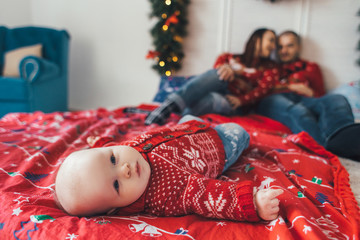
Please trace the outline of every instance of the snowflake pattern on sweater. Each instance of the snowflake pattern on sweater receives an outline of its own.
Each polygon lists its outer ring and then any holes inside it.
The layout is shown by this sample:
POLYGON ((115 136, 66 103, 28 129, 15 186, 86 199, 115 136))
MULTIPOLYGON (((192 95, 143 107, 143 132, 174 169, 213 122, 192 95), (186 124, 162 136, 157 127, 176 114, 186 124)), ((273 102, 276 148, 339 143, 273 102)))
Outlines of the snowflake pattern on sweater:
MULTIPOLYGON (((253 202, 253 184, 250 180, 239 183, 229 182, 216 179, 223 171, 225 160, 225 154, 221 140, 214 129, 208 124, 193 120, 188 122, 170 127, 158 128, 139 136, 132 140, 120 144, 130 146, 139 151, 151 166, 151 175, 147 189, 143 195, 135 204, 141 204, 144 212, 159 216, 177 216, 195 213, 204 217, 242 221, 259 221, 253 202)), ((108 141, 100 140, 101 144, 97 143, 96 145, 109 145, 108 141)), ((119 209, 119 215, 123 209, 119 209)))

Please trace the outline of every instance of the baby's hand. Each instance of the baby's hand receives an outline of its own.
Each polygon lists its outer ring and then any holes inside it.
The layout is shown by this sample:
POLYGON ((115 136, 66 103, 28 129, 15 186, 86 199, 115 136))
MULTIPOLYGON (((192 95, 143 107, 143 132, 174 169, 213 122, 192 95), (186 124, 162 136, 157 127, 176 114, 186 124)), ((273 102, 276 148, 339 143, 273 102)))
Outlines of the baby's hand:
POLYGON ((284 191, 280 189, 263 189, 256 192, 254 197, 255 199, 255 204, 259 217, 264 220, 273 220, 277 218, 279 213, 279 202, 280 202, 277 196, 281 195, 284 191))

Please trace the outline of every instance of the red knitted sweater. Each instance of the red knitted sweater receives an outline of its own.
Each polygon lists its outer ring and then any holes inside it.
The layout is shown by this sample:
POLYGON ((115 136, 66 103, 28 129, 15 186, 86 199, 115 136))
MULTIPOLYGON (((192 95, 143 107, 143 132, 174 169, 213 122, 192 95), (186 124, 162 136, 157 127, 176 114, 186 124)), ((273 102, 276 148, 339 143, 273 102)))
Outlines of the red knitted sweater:
MULTIPOLYGON (((264 60, 255 72, 250 74, 245 73, 241 76, 237 76, 237 79, 229 84, 229 88, 230 92, 239 98, 244 106, 245 105, 255 103, 262 98, 270 94, 285 92, 289 92, 287 85, 290 83, 306 83, 314 92, 314 97, 320 97, 326 93, 322 74, 320 68, 316 63, 307 61, 302 59, 297 59, 299 60, 279 66, 274 64, 274 62, 264 60), (239 79, 245 80, 247 82, 252 84, 253 88, 251 91, 242 88, 237 84, 239 79), (280 71, 276 70, 280 67, 280 71)), ((226 53, 218 57, 214 65, 215 68, 221 65, 229 63, 229 59, 234 58, 239 62, 242 62, 238 55, 226 53)))
POLYGON ((280 81, 276 85, 273 92, 277 93, 282 92, 287 92, 287 85, 290 83, 304 83, 308 85, 314 92, 314 97, 319 97, 325 94, 325 90, 323 78, 321 71, 319 67, 316 63, 300 59, 290 63, 282 64, 280 71, 281 72, 280 81))
POLYGON ((325 94, 325 89, 323 77, 321 71, 319 67, 316 63, 300 59, 292 63, 282 64, 281 69, 281 79, 287 79, 287 83, 300 82, 306 83, 314 92, 314 97, 320 97, 325 94))
MULTIPOLYGON (((279 80, 279 73, 277 65, 275 62, 269 59, 260 59, 259 65, 253 73, 244 72, 240 75, 236 76, 234 81, 230 82, 228 87, 230 92, 234 95, 238 97, 242 104, 242 106, 256 103, 264 97, 268 95, 275 85, 279 80), (240 81, 244 81, 252 86, 251 90, 242 87, 240 81)), ((239 63, 241 63, 241 55, 237 55, 228 53, 224 53, 217 58, 213 67, 215 68, 221 65, 229 63, 231 58, 233 58, 239 63)))
POLYGON ((95 143, 94 147, 117 145, 127 145, 136 148, 149 163, 151 168, 151 174, 147 189, 140 199, 128 207, 118 209, 118 214, 127 214, 142 211, 159 216, 176 216, 195 213, 205 217, 243 221, 259 221, 253 202, 253 184, 249 181, 237 183, 224 181, 216 179, 222 172, 225 161, 225 154, 221 140, 214 129, 207 124, 193 120, 188 122, 170 127, 162 127, 143 134, 130 141, 119 143, 111 142, 111 138, 102 138, 95 143))

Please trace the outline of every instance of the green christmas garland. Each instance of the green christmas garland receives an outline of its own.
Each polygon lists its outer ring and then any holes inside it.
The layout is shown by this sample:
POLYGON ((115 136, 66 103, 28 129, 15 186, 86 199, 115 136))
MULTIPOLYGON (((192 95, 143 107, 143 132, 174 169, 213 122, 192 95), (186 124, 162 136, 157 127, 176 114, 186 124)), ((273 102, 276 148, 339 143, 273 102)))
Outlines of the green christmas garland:
POLYGON ((152 59, 155 61, 153 68, 161 75, 171 76, 175 71, 180 69, 182 60, 184 57, 183 49, 182 45, 183 39, 186 35, 187 15, 187 7, 191 0, 150 0, 152 8, 152 12, 150 16, 151 17, 157 18, 157 22, 151 30, 151 34, 153 39, 154 50, 150 50, 145 58, 152 59))

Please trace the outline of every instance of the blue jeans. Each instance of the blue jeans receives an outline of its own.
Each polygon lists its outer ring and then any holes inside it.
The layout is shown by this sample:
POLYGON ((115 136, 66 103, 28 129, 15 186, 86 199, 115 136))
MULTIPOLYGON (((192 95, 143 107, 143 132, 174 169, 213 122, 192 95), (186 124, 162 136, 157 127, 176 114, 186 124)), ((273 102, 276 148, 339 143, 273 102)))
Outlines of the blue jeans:
POLYGON ((292 132, 297 133, 304 131, 308 133, 320 144, 324 146, 333 133, 344 127, 354 123, 354 117, 350 105, 344 96, 337 94, 329 94, 319 98, 314 98, 302 96, 295 93, 282 93, 271 95, 261 100, 258 105, 256 111, 257 113, 268 117, 278 121, 290 128, 292 132))
POLYGON ((189 114, 199 116, 208 113, 214 113, 226 115, 241 114, 241 110, 233 110, 230 104, 224 96, 229 93, 228 90, 228 84, 226 81, 220 80, 216 69, 213 69, 194 77, 174 93, 168 96, 168 99, 175 101, 182 111, 183 115, 189 114))
MULTIPOLYGON (((233 123, 225 123, 218 125, 214 128, 217 132, 222 141, 224 147, 226 159, 225 160, 225 165, 223 171, 224 172, 232 165, 235 163, 241 154, 249 145, 250 136, 240 125, 233 123)), ((180 119, 178 123, 183 123, 191 120, 195 120, 203 122, 203 120, 199 118, 195 117, 191 115, 186 115, 180 119)))

